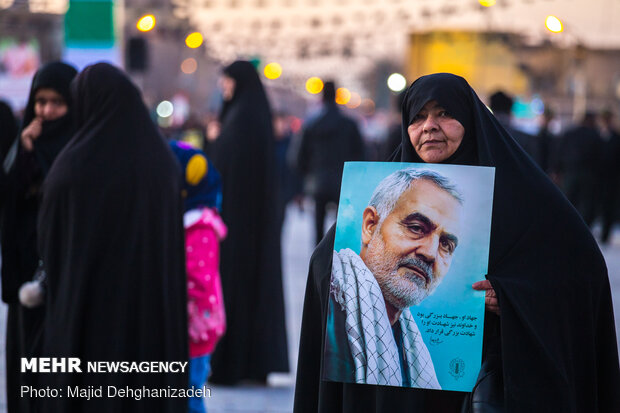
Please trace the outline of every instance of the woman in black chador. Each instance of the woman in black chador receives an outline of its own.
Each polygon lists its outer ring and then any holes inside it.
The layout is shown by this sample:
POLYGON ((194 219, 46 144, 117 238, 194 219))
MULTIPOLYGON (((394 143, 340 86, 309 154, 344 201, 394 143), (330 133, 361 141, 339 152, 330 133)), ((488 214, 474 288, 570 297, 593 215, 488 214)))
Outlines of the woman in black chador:
POLYGON ((487 290, 486 303, 483 363, 477 386, 472 394, 392 387, 385 387, 322 381, 320 375, 334 238, 333 228, 318 246, 311 260, 304 307, 294 412, 462 412, 506 412, 620 412, 620 375, 611 295, 605 262, 590 232, 571 205, 492 115, 463 78, 445 73, 421 77, 408 88, 402 108, 402 142, 392 161, 491 166, 496 167, 490 253, 487 280, 475 283, 474 288, 487 290))
POLYGON ((179 179, 179 167, 168 146, 150 119, 138 90, 121 71, 108 64, 100 63, 86 68, 72 83, 76 122, 76 132, 51 169, 43 185, 43 197, 38 221, 39 231, 38 242, 48 282, 42 353, 43 357, 78 357, 81 361, 82 373, 38 374, 38 386, 65 389, 77 386, 82 389, 103 387, 103 398, 57 398, 35 399, 40 412, 167 412, 174 413, 186 411, 185 398, 145 397, 140 400, 130 397, 107 397, 108 386, 125 389, 184 389, 188 382, 187 373, 90 373, 86 371, 88 361, 168 362, 188 360, 186 305, 186 284, 184 262, 183 208, 179 179))
POLYGON ((269 372, 288 372, 288 359, 281 271, 280 234, 277 222, 276 183, 274 155, 274 141, 271 113, 266 95, 255 68, 248 61, 237 61, 224 69, 223 87, 224 105, 221 116, 221 133, 215 144, 213 155, 217 169, 221 172, 223 184, 222 216, 229 229, 228 238, 223 241, 221 251, 221 274, 228 329, 212 358, 213 373, 210 380, 215 383, 232 384, 244 379, 265 381, 269 372))
POLYGON ((29 399, 20 397, 20 385, 25 383, 25 378, 20 376, 20 357, 31 357, 36 351, 43 315, 43 307, 27 308, 19 303, 18 294, 20 286, 32 279, 39 262, 36 244, 37 231, 36 223, 40 202, 40 187, 55 158, 71 137, 73 130, 71 114, 72 105, 69 87, 77 72, 72 66, 59 62, 53 62, 42 67, 34 76, 23 120, 23 127, 5 151, 1 161, 2 173, 2 238, 2 300, 9 304, 8 314, 6 347, 7 373, 7 397, 9 413, 28 411, 29 399))

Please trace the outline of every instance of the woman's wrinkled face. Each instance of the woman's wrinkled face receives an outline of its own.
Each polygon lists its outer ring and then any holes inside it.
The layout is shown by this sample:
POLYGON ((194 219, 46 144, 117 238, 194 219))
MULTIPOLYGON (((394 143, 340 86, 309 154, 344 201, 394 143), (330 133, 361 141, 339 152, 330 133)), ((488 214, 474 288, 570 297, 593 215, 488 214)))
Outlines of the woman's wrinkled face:
POLYGON ((62 95, 50 88, 41 88, 36 91, 34 99, 35 101, 34 106, 35 116, 45 121, 52 121, 60 118, 68 112, 68 106, 62 95))
POLYGON ((222 96, 225 101, 229 101, 233 98, 235 89, 235 80, 231 77, 224 75, 220 78, 219 84, 222 91, 222 96))
POLYGON ((419 112, 415 115, 407 129, 409 137, 414 149, 423 161, 429 163, 436 163, 444 161, 456 152, 462 141, 465 131, 463 125, 449 114, 437 101, 432 100, 426 103, 419 112))

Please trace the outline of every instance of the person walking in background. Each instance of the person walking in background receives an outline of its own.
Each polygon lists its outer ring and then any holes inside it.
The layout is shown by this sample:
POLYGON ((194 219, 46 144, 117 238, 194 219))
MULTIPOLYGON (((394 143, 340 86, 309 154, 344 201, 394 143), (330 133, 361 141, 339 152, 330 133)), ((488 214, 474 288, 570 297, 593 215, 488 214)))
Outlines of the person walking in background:
MULTIPOLYGON (((221 202, 221 181, 219 173, 203 152, 193 148, 186 143, 173 141, 169 143, 182 167, 182 175, 185 210, 184 218, 188 300, 188 313, 190 369, 190 388, 201 388, 206 383, 210 368, 210 357, 226 328, 226 324, 222 291, 219 270, 219 241, 225 238, 227 229, 218 213, 221 202)), ((189 398, 189 413, 206 413, 203 397, 194 396, 189 398)))
POLYGON ((580 124, 566 131, 561 138, 559 154, 558 169, 562 182, 562 189, 569 200, 578 211, 587 225, 591 226, 596 216, 599 199, 600 183, 600 166, 603 155, 603 142, 596 128, 596 115, 591 112, 587 112, 580 124))
MULTIPOLYGON (((188 362, 187 296, 184 257, 183 207, 179 178, 180 168, 168 145, 150 118, 138 89, 122 71, 108 64, 100 63, 85 68, 72 84, 76 124, 76 132, 54 163, 43 185, 43 195, 38 221, 38 243, 47 276, 46 311, 41 357, 78 357, 84 365, 89 361, 166 362, 188 362)), ((117 388, 184 389, 189 384, 186 370, 172 373, 59 373, 38 375, 38 386, 52 388, 113 386, 117 388)), ((108 397, 104 389, 104 397, 91 399, 66 397, 36 399, 38 411, 43 413, 72 412, 106 413, 113 412, 150 412, 175 413, 185 411, 188 403, 184 398, 146 397, 137 400, 131 397, 108 397)))
POLYGON ((496 118, 505 129, 530 156, 536 163, 540 164, 540 155, 536 143, 536 139, 534 136, 518 130, 512 126, 512 108, 514 103, 514 99, 511 96, 500 90, 494 93, 490 97, 490 108, 496 118))
POLYGON ((280 231, 278 225, 274 138, 270 106, 256 69, 248 61, 236 61, 224 69, 222 83, 224 103, 220 118, 222 131, 213 143, 213 160, 222 177, 223 198, 222 205, 222 217, 228 228, 228 235, 221 245, 221 275, 227 321, 227 332, 213 354, 210 382, 233 385, 244 379, 265 383, 270 372, 285 372, 289 371, 281 265, 280 231))
POLYGON ((315 240, 317 244, 323 238, 326 212, 329 203, 338 203, 344 162, 351 161, 364 160, 364 144, 357 125, 355 121, 342 113, 335 102, 335 86, 333 82, 329 81, 324 84, 323 95, 323 110, 321 114, 307 125, 304 130, 298 154, 297 166, 305 180, 305 191, 315 199, 315 240))
POLYGON ((281 232, 283 226, 288 203, 294 199, 300 204, 302 193, 302 184, 297 172, 290 164, 290 155, 293 151, 291 147, 293 139, 293 133, 289 123, 288 116, 284 113, 276 113, 274 119, 275 156, 278 196, 278 224, 281 232))
MULTIPOLYGON (((3 163, 6 155, 11 145, 17 137, 18 127, 18 123, 9 104, 4 101, 0 101, 0 217, 2 216, 2 212, 7 193, 8 186, 7 177, 3 167, 3 163)), ((0 233, 1 233, 2 222, 0 218, 0 233)))
POLYGON ((601 202, 600 207, 602 225, 601 242, 605 244, 609 242, 609 238, 614 221, 617 216, 618 194, 620 183, 620 134, 613 124, 613 113, 608 109, 604 109, 600 115, 600 135, 603 141, 603 155, 600 178, 601 186, 601 202))
POLYGON ((538 163, 542 170, 553 178, 554 176, 554 165, 556 161, 557 153, 557 139, 554 133, 551 132, 550 126, 555 116, 554 110, 546 106, 542 115, 540 128, 536 138, 537 143, 538 163))
POLYGON ((37 215, 40 207, 41 185, 59 153, 70 139, 74 130, 71 115, 73 104, 70 92, 70 83, 77 73, 74 67, 61 62, 52 62, 39 69, 33 79, 21 131, 13 136, 12 144, 3 158, 3 168, 5 187, 3 199, 1 246, 2 250, 2 300, 8 304, 6 351, 7 391, 8 412, 27 412, 31 408, 29 399, 20 397, 20 384, 24 384, 20 371, 20 357, 33 357, 38 345, 44 314, 43 307, 29 308, 20 303, 18 295, 20 286, 32 280, 40 260, 36 245, 37 233, 37 215))

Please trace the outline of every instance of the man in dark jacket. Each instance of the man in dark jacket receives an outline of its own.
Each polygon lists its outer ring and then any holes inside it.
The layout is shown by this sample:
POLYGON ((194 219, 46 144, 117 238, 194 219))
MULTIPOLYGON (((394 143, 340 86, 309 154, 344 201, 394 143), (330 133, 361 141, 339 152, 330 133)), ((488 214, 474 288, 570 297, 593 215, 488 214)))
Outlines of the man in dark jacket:
POLYGON ((604 110, 600 116, 601 123, 600 134, 603 141, 603 152, 601 176, 600 181, 604 190, 601 191, 601 209, 602 227, 601 242, 606 243, 609 241, 610 231, 615 219, 618 197, 618 193, 620 181, 620 133, 613 127, 613 113, 609 110, 604 110))
POLYGON ((337 203, 339 199, 343 165, 345 161, 362 160, 364 151, 362 139, 359 130, 355 121, 341 113, 335 101, 335 87, 333 82, 326 82, 324 87, 323 96, 324 107, 322 113, 307 126, 304 131, 298 155, 298 166, 306 182, 306 190, 315 200, 315 222, 316 244, 323 238, 326 208, 329 203, 337 203))
POLYGON ((594 113, 586 113, 580 124, 566 131, 561 139, 559 158, 559 171, 562 181, 562 187, 568 199, 579 212, 587 225, 591 226, 595 218, 600 186, 599 180, 600 164, 603 154, 603 142, 596 128, 596 117, 594 113))

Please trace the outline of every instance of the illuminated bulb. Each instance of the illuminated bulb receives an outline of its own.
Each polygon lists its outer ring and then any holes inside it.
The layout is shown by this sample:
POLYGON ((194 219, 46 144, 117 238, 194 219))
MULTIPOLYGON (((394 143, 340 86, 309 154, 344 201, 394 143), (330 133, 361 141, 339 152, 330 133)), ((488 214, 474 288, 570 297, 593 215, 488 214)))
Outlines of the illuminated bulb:
POLYGON ((484 6, 485 7, 491 7, 495 5, 496 4, 496 0, 479 0, 480 5, 484 6))
POLYGON ((282 73, 282 68, 280 64, 274 62, 266 65, 264 69, 264 75, 269 79, 276 79, 280 77, 282 73))
POLYGON ((186 37, 185 44, 190 48, 197 48, 201 46, 203 42, 203 37, 199 32, 195 32, 190 34, 186 37))
POLYGON ((144 16, 139 19, 136 26, 139 31, 143 32, 147 32, 151 30, 155 27, 156 21, 155 16, 150 14, 144 16))
POLYGON ((157 105, 156 111, 159 117, 165 118, 170 117, 173 113, 173 109, 174 111, 173 105, 170 101, 164 100, 157 105))
POLYGON ((342 105, 346 105, 351 99, 351 93, 348 89, 344 88, 338 88, 336 91, 336 97, 335 99, 336 103, 342 105))
POLYGON ((548 30, 555 33, 559 33, 563 31, 563 26, 561 22, 557 17, 550 15, 546 18, 545 24, 548 30))
POLYGON ((190 74, 194 73, 197 69, 197 61, 193 58, 186 58, 181 64, 181 71, 186 74, 190 74))
POLYGON ((310 77, 306 82, 306 89, 309 93, 313 94, 317 94, 321 92, 323 89, 323 82, 320 78, 316 77, 310 77))
POLYGON ((361 104, 362 100, 361 96, 357 93, 352 91, 351 96, 351 97, 347 105, 347 107, 353 109, 358 108, 361 104))
POLYGON ((398 73, 393 73, 388 77, 387 84, 390 90, 394 92, 400 92, 406 87, 407 83, 405 78, 402 74, 398 73))

